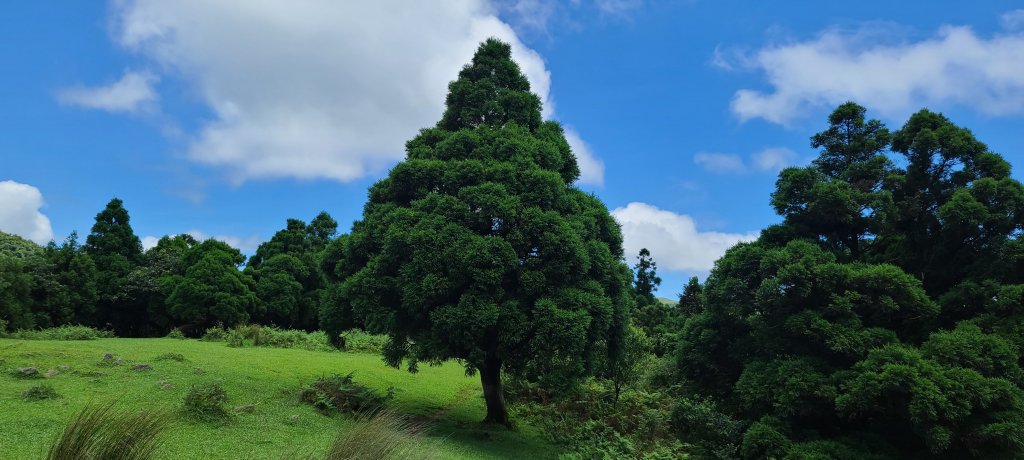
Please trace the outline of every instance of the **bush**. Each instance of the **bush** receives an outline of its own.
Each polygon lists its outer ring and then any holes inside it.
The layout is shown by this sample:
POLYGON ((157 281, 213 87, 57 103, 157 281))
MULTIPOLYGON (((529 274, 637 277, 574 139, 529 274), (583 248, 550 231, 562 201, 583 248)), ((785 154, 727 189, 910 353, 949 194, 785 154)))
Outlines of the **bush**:
POLYGON ((182 331, 178 328, 174 328, 167 334, 166 338, 177 339, 182 340, 186 339, 186 337, 182 331))
POLYGON ((302 390, 300 397, 302 401, 310 404, 323 413, 328 415, 334 411, 345 413, 361 413, 377 411, 383 408, 387 401, 393 397, 393 388, 389 388, 387 393, 383 395, 368 387, 358 384, 353 381, 354 372, 343 376, 339 374, 327 377, 322 377, 313 382, 310 386, 302 390))
POLYGON ((22 392, 21 397, 27 401, 38 401, 48 399, 55 399, 60 397, 60 396, 53 387, 47 384, 39 384, 31 387, 22 392))
POLYGON ((412 421, 389 410, 384 410, 369 414, 363 414, 355 425, 339 434, 333 441, 325 457, 326 460, 426 459, 440 458, 437 446, 419 439, 426 430, 426 425, 412 421))
POLYGON ((61 340, 65 341, 76 340, 92 340, 102 338, 113 338, 114 334, 110 331, 100 330, 86 326, 80 326, 66 325, 57 327, 38 330, 21 330, 5 335, 9 338, 27 340, 61 340))
POLYGON ((54 439, 46 456, 48 460, 110 459, 129 460, 144 460, 152 458, 157 446, 157 438, 165 429, 167 420, 166 416, 150 411, 131 413, 115 410, 110 406, 103 407, 87 407, 77 414, 54 439))
POLYGON ((8 323, 5 319, 0 319, 0 337, 5 337, 7 329, 8 323))
POLYGON ((521 402, 511 407, 515 417, 534 427, 538 427, 552 442, 567 447, 561 459, 622 458, 661 459, 684 457, 688 452, 670 429, 672 398, 664 393, 628 389, 622 392, 619 400, 615 402, 614 387, 610 382, 591 380, 576 387, 567 394, 554 393, 534 384, 512 379, 507 387, 509 398, 521 402))
POLYGON ((681 398, 677 403, 672 415, 672 425, 676 430, 681 440, 693 444, 701 450, 704 457, 720 459, 728 459, 735 458, 739 449, 742 430, 741 423, 720 411, 711 400, 681 398))
POLYGON ((197 386, 192 386, 184 399, 183 404, 184 412, 189 416, 195 419, 203 421, 219 421, 225 419, 230 415, 225 405, 228 401, 228 397, 226 392, 220 384, 214 383, 205 385, 197 386))
POLYGON ((384 348, 388 340, 387 335, 374 335, 358 329, 351 329, 341 333, 343 348, 346 351, 360 353, 382 354, 384 348))
POLYGON ((207 329, 204 334, 200 339, 202 341, 226 341, 228 337, 227 331, 221 325, 217 325, 207 329))

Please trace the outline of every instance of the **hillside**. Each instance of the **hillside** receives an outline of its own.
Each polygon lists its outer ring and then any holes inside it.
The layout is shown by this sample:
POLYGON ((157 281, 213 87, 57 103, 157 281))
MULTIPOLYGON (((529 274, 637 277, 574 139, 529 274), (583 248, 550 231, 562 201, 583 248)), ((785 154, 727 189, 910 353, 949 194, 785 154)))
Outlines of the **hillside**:
POLYGON ((390 404, 399 411, 430 421, 433 425, 426 442, 439 445, 444 458, 488 459, 509 458, 544 458, 556 450, 542 441, 539 433, 524 426, 513 432, 483 429, 479 423, 485 414, 477 377, 466 377, 463 368, 452 363, 437 367, 423 366, 417 375, 385 366, 378 355, 268 348, 229 348, 223 343, 168 339, 103 339, 88 341, 32 341, 0 339, 0 408, 0 459, 40 458, 45 445, 75 413, 88 404, 114 402, 120 406, 168 411, 175 417, 157 452, 158 458, 277 458, 290 453, 322 453, 334 435, 355 423, 342 416, 329 417, 298 401, 299 389, 317 377, 355 371, 355 381, 382 391, 394 386, 395 397, 390 404), (219 381, 228 392, 230 407, 256 405, 253 413, 237 413, 223 426, 190 421, 178 416, 184 395, 192 385, 219 381), (61 398, 28 403, 19 397, 26 388, 43 381, 53 386, 61 398), (26 380, 14 377, 10 371, 27 366, 60 372, 43 379, 26 380), (126 361, 124 366, 105 366, 98 364, 107 352, 126 361), (155 359, 167 353, 180 353, 186 359, 182 362, 155 359), (132 364, 148 363, 153 370, 133 371, 132 364))

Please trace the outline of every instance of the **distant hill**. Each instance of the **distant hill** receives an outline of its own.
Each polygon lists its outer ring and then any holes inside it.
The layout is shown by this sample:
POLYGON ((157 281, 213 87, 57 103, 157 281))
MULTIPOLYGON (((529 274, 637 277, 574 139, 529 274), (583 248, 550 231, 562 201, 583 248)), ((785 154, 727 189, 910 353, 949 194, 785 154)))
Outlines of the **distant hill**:
POLYGON ((675 306, 679 303, 677 299, 672 299, 661 297, 656 298, 662 303, 668 306, 675 306))

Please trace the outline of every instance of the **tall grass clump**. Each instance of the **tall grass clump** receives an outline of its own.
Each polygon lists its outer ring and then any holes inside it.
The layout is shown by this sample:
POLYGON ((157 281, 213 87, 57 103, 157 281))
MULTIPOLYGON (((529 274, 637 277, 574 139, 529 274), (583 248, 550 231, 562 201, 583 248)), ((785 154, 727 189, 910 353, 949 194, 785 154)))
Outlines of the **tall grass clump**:
POLYGON ((62 326, 37 330, 19 330, 5 335, 6 338, 29 340, 57 340, 61 341, 84 340, 91 340, 103 338, 113 338, 114 335, 112 331, 101 330, 86 326, 74 325, 65 325, 62 326))
POLYGON ((345 351, 359 353, 381 354, 388 340, 387 335, 377 335, 369 333, 359 329, 349 329, 340 334, 343 340, 345 351))
POLYGON ((332 442, 325 457, 326 460, 368 460, 391 459, 410 459, 423 460, 440 458, 436 444, 423 441, 423 435, 427 429, 426 425, 402 416, 391 410, 383 410, 364 414, 348 429, 340 433, 332 442))
POLYGON ((49 460, 105 460, 109 459, 126 460, 142 460, 152 458, 157 446, 158 437, 167 427, 167 419, 164 415, 150 411, 140 412, 129 412, 108 406, 88 406, 74 417, 54 439, 45 458, 49 460))
POLYGON ((216 383, 206 384, 207 385, 194 386, 190 389, 183 401, 183 409, 186 415, 194 419, 207 422, 225 421, 230 415, 225 405, 228 400, 228 395, 222 386, 216 383))

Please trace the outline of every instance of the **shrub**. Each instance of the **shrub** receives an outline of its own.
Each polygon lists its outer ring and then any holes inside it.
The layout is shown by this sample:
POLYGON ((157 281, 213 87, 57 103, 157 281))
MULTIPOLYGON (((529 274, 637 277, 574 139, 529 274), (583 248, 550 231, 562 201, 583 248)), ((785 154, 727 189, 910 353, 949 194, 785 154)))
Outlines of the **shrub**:
POLYGON ((167 334, 166 338, 177 339, 182 340, 186 339, 186 337, 182 331, 178 328, 174 328, 167 334))
POLYGON ((48 399, 55 399, 60 397, 60 396, 53 387, 47 384, 39 384, 31 387, 22 392, 21 397, 27 401, 38 401, 48 399))
POLYGON ((566 394, 561 394, 528 382, 512 379, 507 387, 509 398, 521 402, 512 407, 516 418, 523 419, 531 426, 539 428, 552 442, 567 447, 562 459, 619 458, 661 459, 685 457, 688 453, 673 431, 669 429, 673 399, 665 393, 628 389, 622 392, 619 400, 615 402, 614 387, 610 382, 593 380, 580 384, 566 394))
POLYGON ((54 439, 46 456, 48 460, 108 459, 131 460, 144 460, 152 458, 157 446, 157 438, 165 429, 168 419, 161 414, 150 411, 131 413, 113 409, 110 405, 101 407, 87 407, 77 414, 54 439))
POLYGON ((61 340, 65 341, 76 340, 92 340, 102 338, 113 338, 114 334, 110 331, 100 330, 86 326, 66 325, 57 327, 38 330, 21 330, 8 334, 7 337, 16 339, 29 340, 61 340))
POLYGON ((227 338, 227 345, 230 347, 240 347, 244 346, 245 342, 244 343, 245 338, 241 331, 233 330, 228 333, 227 338))
POLYGON ((224 341, 228 339, 228 334, 226 330, 221 325, 217 325, 207 329, 204 334, 199 340, 206 341, 224 341))
POLYGON ((361 416, 357 423, 349 429, 340 433, 333 441, 325 457, 328 460, 366 460, 389 459, 427 459, 440 458, 437 446, 419 439, 426 430, 426 425, 412 421, 389 410, 385 410, 361 416))
POLYGON ((706 458, 726 459, 735 458, 739 449, 742 430, 741 423, 720 411, 712 401, 705 399, 697 399, 681 398, 673 411, 672 418, 672 425, 677 431, 681 439, 698 447, 706 458))
POLYGON ((189 416, 198 420, 205 421, 217 421, 225 419, 230 415, 225 405, 229 399, 226 392, 220 384, 214 383, 205 385, 197 386, 192 386, 184 399, 183 404, 184 412, 189 416))
POLYGON ((333 411, 344 413, 362 413, 380 410, 393 396, 393 388, 389 388, 387 393, 383 395, 368 387, 358 384, 353 381, 354 372, 343 376, 339 374, 327 377, 322 377, 313 382, 310 386, 302 390, 300 397, 303 402, 309 403, 324 414, 329 414, 333 411))
POLYGON ((360 353, 364 353, 381 354, 388 340, 387 335, 374 335, 358 329, 351 329, 341 333, 342 342, 345 351, 360 353))
POLYGON ((8 323, 5 319, 0 319, 0 337, 5 337, 7 329, 8 323))

